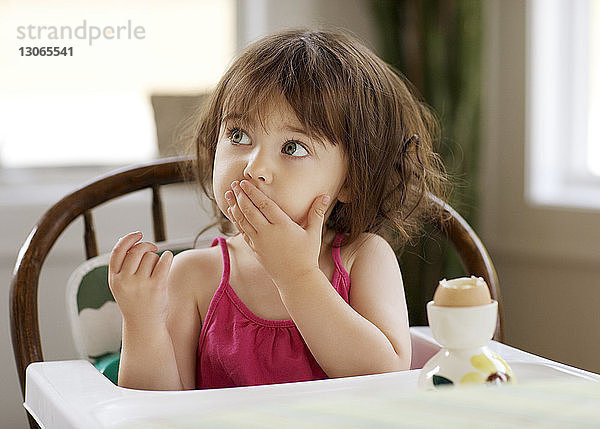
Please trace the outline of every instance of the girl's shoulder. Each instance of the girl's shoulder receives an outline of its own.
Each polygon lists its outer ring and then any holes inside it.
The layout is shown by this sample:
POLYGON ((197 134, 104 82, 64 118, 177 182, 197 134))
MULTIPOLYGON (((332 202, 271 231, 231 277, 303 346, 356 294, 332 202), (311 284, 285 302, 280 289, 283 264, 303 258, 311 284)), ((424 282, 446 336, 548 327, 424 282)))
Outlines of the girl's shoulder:
POLYGON ((222 256, 220 246, 213 246, 211 247, 188 249, 177 254, 174 259, 172 268, 179 272, 184 277, 196 277, 201 274, 203 277, 214 272, 220 274, 222 266, 222 256))
POLYGON ((401 272, 398 260, 393 248, 384 238, 376 234, 369 233, 361 235, 357 241, 352 264, 348 272, 351 284, 350 297, 353 308, 372 322, 379 318, 379 314, 386 314, 382 309, 382 303, 395 303, 394 305, 403 305, 403 284, 401 272))
POLYGON ((340 250, 340 254, 348 273, 351 274, 353 267, 357 261, 364 262, 376 262, 382 258, 387 259, 391 257, 396 258, 394 250, 384 238, 377 234, 365 232, 360 234, 355 241, 347 245, 343 245, 340 250))
POLYGON ((223 267, 221 250, 219 246, 186 250, 177 254, 174 259, 171 267, 170 278, 171 279, 169 287, 176 290, 171 291, 178 295, 193 296, 198 304, 198 308, 202 316, 205 314, 211 299, 220 283, 223 267))

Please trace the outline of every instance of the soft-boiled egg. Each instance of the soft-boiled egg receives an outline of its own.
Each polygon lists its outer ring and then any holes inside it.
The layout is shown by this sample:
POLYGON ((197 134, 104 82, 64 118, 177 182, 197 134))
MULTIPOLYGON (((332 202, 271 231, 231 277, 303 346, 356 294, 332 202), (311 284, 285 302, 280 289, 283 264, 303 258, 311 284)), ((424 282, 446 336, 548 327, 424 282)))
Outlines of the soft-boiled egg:
POLYGON ((480 277, 470 276, 472 277, 463 277, 450 280, 444 279, 440 281, 438 286, 435 291, 433 300, 435 305, 439 306, 460 307, 490 304, 492 301, 487 283, 480 277))

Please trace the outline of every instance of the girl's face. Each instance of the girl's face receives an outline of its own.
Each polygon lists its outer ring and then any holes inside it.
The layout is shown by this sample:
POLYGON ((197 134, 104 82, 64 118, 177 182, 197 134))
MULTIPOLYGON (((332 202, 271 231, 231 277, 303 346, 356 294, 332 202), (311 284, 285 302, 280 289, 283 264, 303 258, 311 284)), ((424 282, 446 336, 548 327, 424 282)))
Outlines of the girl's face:
POLYGON ((222 124, 215 156, 213 174, 213 191, 220 210, 226 215, 228 205, 224 196, 225 192, 230 189, 233 181, 249 180, 278 205, 293 221, 302 226, 306 226, 307 214, 316 197, 323 194, 331 195, 330 207, 326 215, 326 219, 337 200, 347 202, 347 196, 343 187, 347 170, 345 158, 341 145, 334 145, 327 141, 322 142, 309 139, 288 103, 282 100, 264 111, 265 115, 264 129, 260 122, 251 124, 246 127, 237 122, 235 112, 229 112, 222 124))

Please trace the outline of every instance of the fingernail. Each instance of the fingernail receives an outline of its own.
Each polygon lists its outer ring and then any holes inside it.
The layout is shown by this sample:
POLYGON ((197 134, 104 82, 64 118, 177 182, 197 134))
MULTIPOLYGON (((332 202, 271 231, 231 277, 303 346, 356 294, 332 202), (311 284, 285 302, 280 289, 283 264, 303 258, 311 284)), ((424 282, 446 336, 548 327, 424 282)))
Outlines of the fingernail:
POLYGON ((237 181, 233 181, 231 184, 231 188, 235 189, 239 184, 239 182, 237 181))
POLYGON ((329 205, 330 199, 331 199, 329 195, 327 195, 322 198, 323 204, 327 205, 328 203, 329 205))
POLYGON ((229 190, 227 191, 226 191, 225 195, 224 195, 227 201, 231 202, 232 199, 233 201, 233 192, 229 190))

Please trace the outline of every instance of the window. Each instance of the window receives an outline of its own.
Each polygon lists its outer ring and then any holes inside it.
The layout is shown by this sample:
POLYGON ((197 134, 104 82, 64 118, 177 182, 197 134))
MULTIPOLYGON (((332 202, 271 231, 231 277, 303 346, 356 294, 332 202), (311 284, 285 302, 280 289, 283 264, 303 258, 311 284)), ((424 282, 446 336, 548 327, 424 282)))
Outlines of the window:
POLYGON ((126 164, 150 159, 156 155, 157 149, 153 112, 150 100, 151 94, 184 94, 205 92, 215 85, 235 52, 235 0, 203 1, 176 0, 168 2, 135 0, 74 2, 67 0, 54 1, 51 6, 42 0, 0 1, 0 52, 2 59, 0 74, 0 167, 13 167, 126 164), (54 55, 49 56, 47 47, 51 47, 54 55))
POLYGON ((590 15, 591 19, 590 30, 590 50, 589 101, 589 136, 588 140, 589 160, 589 168, 594 175, 600 176, 600 75, 600 0, 595 0, 592 4, 592 9, 590 15))
POLYGON ((529 23, 528 64, 528 162, 527 197, 534 204, 600 209, 600 0, 531 0, 528 4, 529 23))

